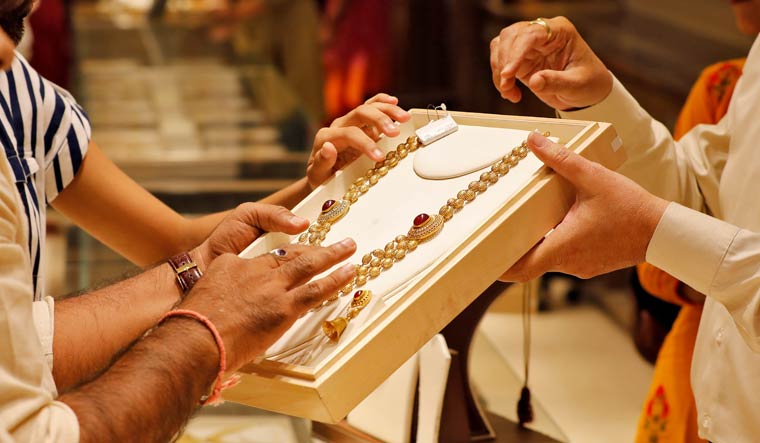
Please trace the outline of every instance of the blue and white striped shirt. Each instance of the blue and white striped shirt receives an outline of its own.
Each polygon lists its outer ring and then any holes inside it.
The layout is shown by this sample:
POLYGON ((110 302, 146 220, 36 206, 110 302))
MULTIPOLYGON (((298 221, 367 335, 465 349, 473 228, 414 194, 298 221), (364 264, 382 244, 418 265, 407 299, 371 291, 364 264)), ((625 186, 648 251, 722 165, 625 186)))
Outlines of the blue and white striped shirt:
POLYGON ((41 77, 20 54, 16 53, 16 57, 9 71, 0 74, 0 142, 13 171, 17 189, 27 217, 27 236, 30 261, 32 267, 35 301, 44 298, 44 267, 42 250, 44 246, 46 204, 52 202, 63 189, 72 181, 80 167, 91 136, 91 128, 87 116, 69 93, 41 77))

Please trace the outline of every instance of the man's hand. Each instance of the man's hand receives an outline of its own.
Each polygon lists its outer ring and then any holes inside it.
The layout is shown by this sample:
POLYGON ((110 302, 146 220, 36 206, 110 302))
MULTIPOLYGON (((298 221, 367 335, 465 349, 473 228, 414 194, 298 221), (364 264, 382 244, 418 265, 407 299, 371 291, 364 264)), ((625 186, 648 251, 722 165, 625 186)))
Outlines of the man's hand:
MULTIPOLYGON (((85 384, 62 395, 59 399, 69 405, 78 418, 80 442, 167 442, 180 429, 214 380, 219 370, 219 352, 213 337, 202 323, 188 317, 171 317, 138 341, 103 373, 85 384)), ((348 239, 326 248, 291 245, 284 248, 287 253, 283 257, 267 254, 248 260, 229 254, 218 257, 178 308, 196 311, 212 321, 225 344, 228 371, 233 372, 260 354, 291 326, 300 315, 334 294, 354 277, 356 269, 351 264, 341 267, 324 278, 310 282, 313 277, 352 255, 356 248, 355 242, 348 239)))
POLYGON ((251 243, 265 232, 283 232, 287 234, 297 234, 308 228, 308 220, 298 217, 285 208, 273 205, 257 203, 245 203, 240 205, 233 211, 218 225, 207 239, 191 253, 202 271, 205 271, 215 258, 225 253, 238 254, 251 243))
POLYGON ((648 244, 667 205, 666 201, 652 195, 630 180, 576 154, 534 132, 529 138, 529 146, 538 158, 573 185, 577 190, 576 200, 563 220, 555 229, 502 276, 501 281, 529 281, 551 270, 587 278, 636 264, 644 261, 648 244))
POLYGON ((528 86, 540 99, 553 108, 561 110, 591 106, 606 98, 612 88, 612 76, 601 61, 593 52, 570 21, 563 17, 544 19, 551 30, 551 36, 542 25, 519 22, 503 29, 500 34, 491 41, 490 48, 491 53, 490 57, 493 82, 502 97, 516 103, 521 99, 522 93, 517 84, 517 79, 528 86))
POLYGON ((351 256, 357 247, 352 240, 347 239, 326 248, 296 245, 283 246, 286 253, 282 258, 268 253, 252 259, 243 259, 231 254, 222 255, 213 262, 204 276, 190 292, 179 308, 194 310, 205 315, 215 324, 225 344, 229 370, 234 371, 262 353, 282 335, 303 313, 335 294, 355 276, 355 267, 351 264, 345 265, 323 278, 311 282, 312 278, 351 256))
POLYGON ((362 154, 366 155, 375 161, 380 161, 383 157, 382 151, 378 149, 376 143, 383 134, 390 137, 398 136, 400 132, 394 121, 405 122, 411 118, 410 114, 398 106, 398 98, 382 93, 373 97, 344 116, 334 120, 330 127, 321 129, 317 133, 314 141, 313 148, 307 167, 307 176, 310 188, 314 189, 332 176, 334 172, 344 167, 362 154))

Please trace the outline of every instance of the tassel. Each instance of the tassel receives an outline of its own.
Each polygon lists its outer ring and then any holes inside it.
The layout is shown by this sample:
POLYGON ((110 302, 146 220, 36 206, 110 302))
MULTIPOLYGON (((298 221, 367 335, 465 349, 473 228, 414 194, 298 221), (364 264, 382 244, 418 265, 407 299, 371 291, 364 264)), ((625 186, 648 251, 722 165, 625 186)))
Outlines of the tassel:
POLYGON ((530 361, 531 333, 531 313, 532 307, 531 303, 532 293, 532 282, 525 282, 523 285, 523 301, 522 312, 523 336, 524 382, 517 405, 517 412, 518 422, 521 427, 533 421, 534 415, 531 400, 531 393, 528 384, 530 361))
POLYGON ((518 422, 520 426, 524 426, 525 424, 533 421, 534 417, 533 410, 531 402, 531 394, 530 390, 527 386, 523 386, 517 406, 517 412, 518 422))

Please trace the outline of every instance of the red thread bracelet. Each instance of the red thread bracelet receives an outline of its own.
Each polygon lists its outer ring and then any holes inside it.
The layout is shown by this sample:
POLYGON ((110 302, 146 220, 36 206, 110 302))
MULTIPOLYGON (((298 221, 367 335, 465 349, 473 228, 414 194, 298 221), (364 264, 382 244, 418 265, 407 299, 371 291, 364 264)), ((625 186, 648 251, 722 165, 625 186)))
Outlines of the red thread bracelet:
POLYGON ((217 405, 223 403, 221 395, 222 390, 226 389, 235 385, 240 380, 235 375, 228 380, 222 381, 226 370, 226 350, 220 334, 212 322, 205 316, 195 311, 183 309, 177 309, 165 313, 158 323, 160 323, 170 317, 181 316, 193 318, 203 324, 212 334, 220 353, 219 370, 218 374, 215 380, 214 387, 210 395, 205 399, 201 401, 201 405, 217 405))

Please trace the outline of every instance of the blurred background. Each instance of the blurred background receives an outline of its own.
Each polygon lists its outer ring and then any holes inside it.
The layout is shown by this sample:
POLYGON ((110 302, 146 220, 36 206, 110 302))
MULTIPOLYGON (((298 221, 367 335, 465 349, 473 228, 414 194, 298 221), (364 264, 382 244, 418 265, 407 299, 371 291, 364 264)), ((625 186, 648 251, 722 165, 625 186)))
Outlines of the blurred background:
MULTIPOLYGON (((746 54, 752 41, 738 32, 727 2, 702 0, 42 0, 30 20, 21 50, 42 75, 72 91, 89 115, 98 144, 125 171, 177 211, 187 214, 204 214, 263 197, 302 176, 315 131, 378 92, 395 94, 404 108, 423 107, 444 102, 453 110, 552 117, 554 112, 529 94, 517 105, 502 100, 490 81, 489 42, 503 27, 520 20, 563 15, 571 19, 601 58, 654 117, 672 126, 695 78, 706 65, 746 54)), ((651 365, 633 344, 642 319, 630 283, 631 270, 584 282, 561 276, 550 276, 535 285, 541 289, 534 335, 535 385, 543 430, 562 442, 631 441, 651 374, 651 365)), ((56 294, 72 292, 120 275, 131 265, 65 220, 50 214, 48 243, 56 259, 50 261, 50 290, 56 294)), ((489 386, 492 407, 502 402, 510 415, 521 383, 517 374, 521 363, 519 303, 508 297, 495 305, 481 328, 479 363, 483 373, 501 373, 489 386)), ((288 442, 309 440, 308 423, 230 405, 199 416, 182 441, 288 442)))

